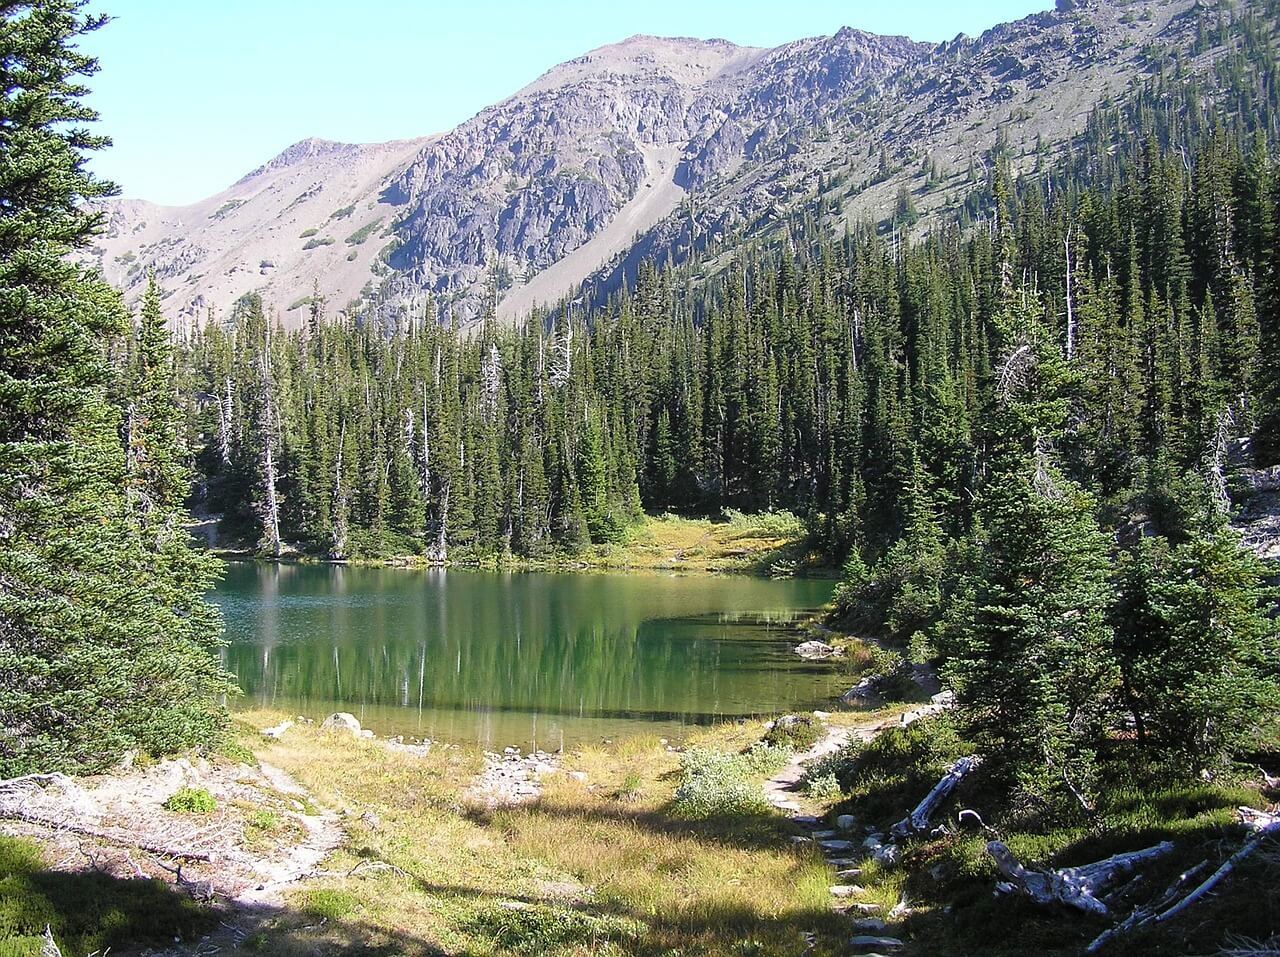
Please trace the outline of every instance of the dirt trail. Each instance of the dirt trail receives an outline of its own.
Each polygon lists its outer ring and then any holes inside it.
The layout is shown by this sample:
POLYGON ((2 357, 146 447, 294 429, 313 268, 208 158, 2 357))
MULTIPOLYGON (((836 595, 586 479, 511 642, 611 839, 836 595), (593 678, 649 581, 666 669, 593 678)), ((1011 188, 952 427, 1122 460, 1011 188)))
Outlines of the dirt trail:
POLYGON ((900 725, 900 720, 879 718, 859 725, 829 728, 826 735, 809 750, 795 754, 785 766, 765 782, 764 789, 767 800, 780 810, 787 812, 799 812, 800 808, 794 799, 800 795, 799 784, 808 765, 822 758, 837 752, 853 741, 869 742, 886 729, 900 725))

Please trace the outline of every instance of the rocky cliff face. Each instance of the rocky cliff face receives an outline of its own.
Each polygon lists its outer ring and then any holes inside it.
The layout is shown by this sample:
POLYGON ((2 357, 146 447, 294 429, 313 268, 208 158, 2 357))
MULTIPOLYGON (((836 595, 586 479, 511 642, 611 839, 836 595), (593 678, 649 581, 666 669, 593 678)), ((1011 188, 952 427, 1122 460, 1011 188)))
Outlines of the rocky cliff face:
POLYGON ((1076 0, 1053 11, 935 46, 848 30, 763 51, 725 42, 638 36, 561 65, 448 133, 426 139, 365 147, 312 140, 297 144, 216 197, 178 211, 125 200, 110 204, 111 228, 96 252, 109 277, 136 293, 148 267, 155 267, 177 314, 197 319, 208 308, 225 308, 246 291, 264 291, 290 318, 316 282, 329 300, 398 315, 422 310, 428 293, 441 313, 474 318, 495 293, 499 313, 510 318, 572 294, 589 278, 597 290, 612 288, 643 256, 682 260, 729 236, 763 231, 789 205, 816 199, 833 226, 887 213, 899 188, 912 189, 925 215, 948 208, 970 187, 965 174, 1001 132, 1015 147, 1051 149, 1081 129, 1092 107, 1142 74, 1152 45, 1186 50, 1199 16, 1197 0, 1140 0, 1122 5, 1076 0), (938 168, 927 192, 918 181, 922 162, 938 168))

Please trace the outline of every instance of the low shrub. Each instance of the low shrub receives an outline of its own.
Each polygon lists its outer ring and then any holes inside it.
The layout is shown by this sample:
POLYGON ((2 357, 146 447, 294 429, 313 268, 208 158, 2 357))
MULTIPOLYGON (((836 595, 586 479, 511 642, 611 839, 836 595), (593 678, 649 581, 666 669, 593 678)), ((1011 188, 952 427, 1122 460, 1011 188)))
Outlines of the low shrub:
POLYGON ((836 775, 830 771, 822 774, 814 775, 806 773, 800 782, 802 790, 806 795, 814 800, 822 802, 830 802, 838 800, 843 793, 836 775))
POLYGON ((763 537, 786 539, 802 538, 806 532, 805 522, 790 511, 771 511, 752 514, 747 514, 735 509, 728 509, 723 513, 726 520, 734 530, 763 537))
POLYGON ((768 746, 797 752, 805 751, 814 746, 823 735, 824 729, 820 721, 812 715, 784 715, 776 720, 763 739, 768 746))
POLYGON ((682 756, 682 781, 674 795, 673 812, 692 821, 729 816, 750 816, 769 812, 770 807, 764 796, 761 784, 762 779, 784 765, 787 759, 787 751, 760 744, 743 753, 733 754, 695 747, 682 756))
POLYGON ((208 790, 201 788, 181 787, 164 802, 164 806, 167 810, 183 813, 208 814, 216 810, 216 800, 208 790))
POLYGON ((247 824, 251 827, 263 831, 276 831, 280 826, 280 818, 276 813, 267 809, 258 809, 249 813, 246 819, 247 824))

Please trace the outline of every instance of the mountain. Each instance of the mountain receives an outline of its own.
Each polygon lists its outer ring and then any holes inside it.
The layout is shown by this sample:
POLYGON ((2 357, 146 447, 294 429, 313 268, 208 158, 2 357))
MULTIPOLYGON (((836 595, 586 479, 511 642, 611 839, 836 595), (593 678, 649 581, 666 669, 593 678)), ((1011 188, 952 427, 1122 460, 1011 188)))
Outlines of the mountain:
POLYGON ((195 321, 259 290, 294 322, 315 285, 329 301, 398 313, 421 310, 429 293, 441 315, 475 318, 492 292, 498 314, 509 319, 572 294, 588 279, 597 293, 611 291, 644 258, 677 261, 709 256, 728 238, 766 234, 797 204, 809 204, 833 227, 890 215, 904 188, 923 217, 954 209, 969 192, 998 136, 1008 143, 1022 172, 1080 132, 1094 107, 1144 77, 1162 57, 1175 53, 1195 69, 1210 70, 1216 51, 1191 53, 1203 0, 1059 0, 1056 10, 935 45, 848 29, 770 49, 740 47, 726 41, 636 36, 559 65, 517 93, 444 134, 383 144, 353 145, 313 139, 294 145, 220 194, 188 207, 167 208, 129 199, 108 203, 108 227, 93 251, 109 279, 136 298, 150 268, 161 280, 172 314, 195 321))

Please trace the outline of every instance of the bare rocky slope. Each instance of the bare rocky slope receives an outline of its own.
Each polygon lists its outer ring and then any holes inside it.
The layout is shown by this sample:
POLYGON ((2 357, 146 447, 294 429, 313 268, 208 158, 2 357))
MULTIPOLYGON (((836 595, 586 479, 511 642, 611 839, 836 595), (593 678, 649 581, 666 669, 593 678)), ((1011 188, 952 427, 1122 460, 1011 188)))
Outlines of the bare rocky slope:
MULTIPOLYGON (((429 295, 440 315, 474 319, 492 293, 499 315, 511 319, 575 293, 588 279, 597 291, 613 288, 641 258, 678 261, 701 254, 726 237, 759 234, 797 203, 817 204, 832 225, 887 215, 901 187, 911 189, 924 216, 952 207, 970 189, 969 170, 1002 133, 1027 164, 1081 130, 1093 106, 1144 76, 1156 50, 1188 51, 1205 0, 1058 0, 1058 9, 935 46, 847 29, 768 50, 740 47, 726 41, 636 36, 557 66, 522 90, 445 134, 384 144, 352 145, 311 139, 295 145, 227 190, 192 206, 171 209, 129 199, 108 203, 109 227, 93 251, 108 277, 135 299, 152 267, 165 289, 170 313, 189 323, 220 313, 246 292, 261 291, 290 323, 300 321, 314 284, 331 303, 381 310, 387 317, 421 314, 429 295), (926 191, 921 168, 937 167, 926 191)), ((1207 69, 1215 53, 1210 50, 1197 63, 1207 69)))

